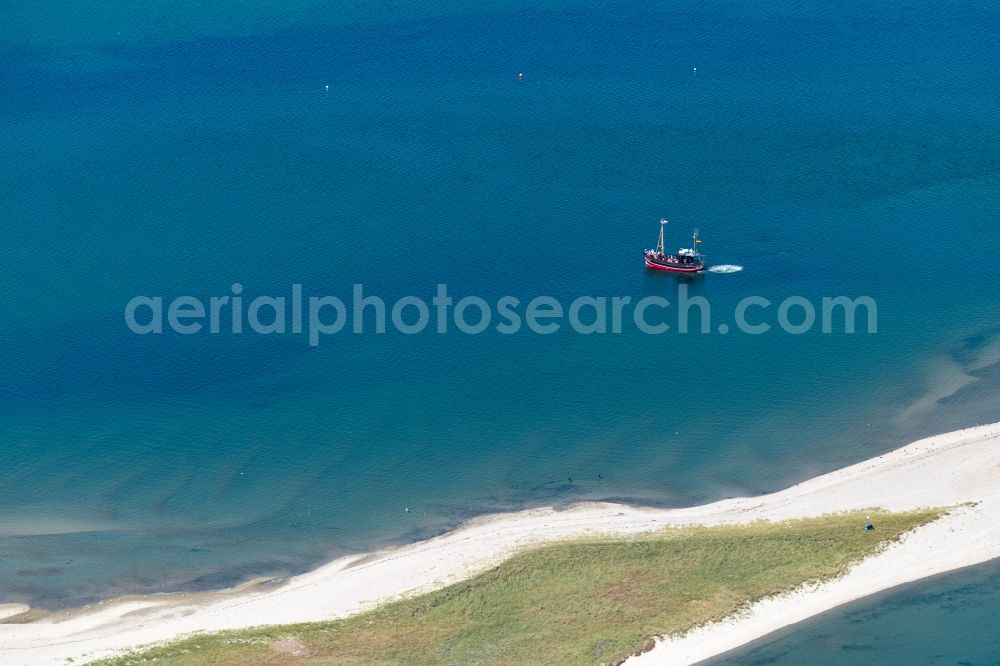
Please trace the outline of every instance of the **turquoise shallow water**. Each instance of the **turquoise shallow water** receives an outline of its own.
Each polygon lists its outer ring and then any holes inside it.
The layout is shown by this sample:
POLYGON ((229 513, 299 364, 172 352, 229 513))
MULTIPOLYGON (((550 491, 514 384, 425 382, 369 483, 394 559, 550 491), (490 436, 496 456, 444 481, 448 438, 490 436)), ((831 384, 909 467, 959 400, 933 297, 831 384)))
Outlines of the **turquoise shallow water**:
POLYGON ((124 592, 215 587, 256 575, 284 575, 336 555, 433 534, 476 512, 594 497, 679 505, 773 490, 926 435, 997 418, 998 163, 995 33, 1000 17, 990 5, 911 3, 888 10, 853 2, 825 8, 798 5, 509 4, 440 3, 417 9, 378 7, 346 13, 305 2, 277 13, 260 5, 234 13, 194 14, 150 2, 125 11, 56 5, 35 19, 14 8, 0 51, 3 92, 0 359, 0 589, 4 600, 65 607, 124 592), (724 319, 744 296, 872 295, 880 310, 878 335, 643 335, 628 326, 622 335, 338 335, 311 349, 300 336, 135 336, 123 324, 123 306, 134 295, 224 294, 238 280, 249 294, 286 293, 293 282, 314 294, 348 295, 354 282, 390 300, 411 293, 429 298, 441 282, 456 296, 673 295, 677 281, 643 271, 637 250, 652 244, 664 214, 674 240, 699 225, 712 262, 744 265, 742 273, 706 276, 689 284, 724 319), (681 391, 660 377, 693 376, 681 391), (957 252, 957 265, 938 262, 941 250, 957 252))

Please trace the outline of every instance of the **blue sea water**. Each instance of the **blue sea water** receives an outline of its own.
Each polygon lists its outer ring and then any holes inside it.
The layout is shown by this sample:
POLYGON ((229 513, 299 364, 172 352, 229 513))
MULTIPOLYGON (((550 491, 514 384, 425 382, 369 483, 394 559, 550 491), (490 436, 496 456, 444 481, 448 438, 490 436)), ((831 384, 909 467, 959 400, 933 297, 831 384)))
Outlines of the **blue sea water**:
POLYGON ((1000 640, 996 633, 996 610, 1000 605, 1000 562, 994 561, 897 588, 801 623, 763 639, 759 643, 706 662, 715 666, 795 666, 804 663, 819 666, 847 664, 889 666, 918 664, 984 666, 1000 663, 1000 640))
POLYGON ((306 2, 211 10, 150 1, 129 6, 8 7, 0 44, 0 200, 4 201, 0 237, 0 599, 58 608, 129 592, 216 587, 255 576, 294 573, 338 554, 426 537, 479 512, 596 497, 676 505, 774 490, 933 433, 999 419, 997 215, 1000 198, 996 35, 1000 10, 988 3, 481 3, 379 4, 349 8, 306 2), (285 294, 297 282, 310 294, 349 297, 354 283, 390 301, 409 294, 429 299, 440 282, 456 297, 676 296, 677 279, 644 271, 638 251, 653 244, 661 215, 675 247, 698 225, 711 262, 742 265, 743 271, 685 282, 724 321, 745 296, 872 296, 878 303, 878 334, 645 335, 627 325, 622 334, 337 334, 315 348, 293 335, 134 335, 124 324, 124 305, 134 296, 224 295, 238 281, 248 295, 285 294))

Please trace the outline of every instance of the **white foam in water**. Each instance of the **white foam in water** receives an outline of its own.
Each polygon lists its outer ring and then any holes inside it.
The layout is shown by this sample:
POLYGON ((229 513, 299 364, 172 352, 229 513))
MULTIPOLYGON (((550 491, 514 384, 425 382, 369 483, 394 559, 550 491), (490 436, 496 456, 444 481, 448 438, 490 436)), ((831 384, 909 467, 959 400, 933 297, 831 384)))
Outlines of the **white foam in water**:
POLYGON ((738 272, 743 270, 743 267, 738 265, 731 265, 726 264, 722 265, 712 266, 707 269, 709 272, 726 274, 738 272))

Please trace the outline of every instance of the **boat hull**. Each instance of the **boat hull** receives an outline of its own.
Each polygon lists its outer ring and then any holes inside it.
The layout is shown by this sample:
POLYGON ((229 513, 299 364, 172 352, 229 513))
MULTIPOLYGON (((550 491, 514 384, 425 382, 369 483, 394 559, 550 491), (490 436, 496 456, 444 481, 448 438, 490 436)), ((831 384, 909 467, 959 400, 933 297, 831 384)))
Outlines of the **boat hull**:
POLYGON ((703 271, 705 267, 703 263, 691 265, 687 265, 668 263, 661 263, 651 259, 644 255, 644 261, 647 267, 652 269, 659 270, 682 273, 698 273, 703 271))

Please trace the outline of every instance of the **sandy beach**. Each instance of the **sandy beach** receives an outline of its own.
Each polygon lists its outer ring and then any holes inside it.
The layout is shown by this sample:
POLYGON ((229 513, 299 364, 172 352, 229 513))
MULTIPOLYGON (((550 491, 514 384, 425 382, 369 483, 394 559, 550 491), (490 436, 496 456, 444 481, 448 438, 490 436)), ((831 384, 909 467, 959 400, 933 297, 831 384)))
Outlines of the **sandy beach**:
MULTIPOLYGON (((916 531, 880 554, 857 565, 845 577, 762 601, 732 619, 697 629, 684 636, 660 639, 653 650, 628 662, 638 664, 690 664, 734 648, 836 606, 896 585, 1000 557, 1000 424, 992 424, 932 437, 766 496, 730 499, 686 509, 653 509, 603 503, 583 503, 564 510, 546 508, 479 518, 434 539, 364 555, 345 557, 286 581, 255 584, 211 593, 163 595, 122 599, 59 613, 29 623, 0 624, 0 662, 7 664, 63 664, 68 657, 79 663, 194 632, 327 619, 348 615, 401 595, 432 589, 485 569, 518 548, 548 540, 588 534, 633 534, 665 527, 701 524, 743 523, 763 519, 780 520, 876 506, 892 510, 971 503, 916 531)), ((5 617, 24 609, 5 605, 5 617)))

